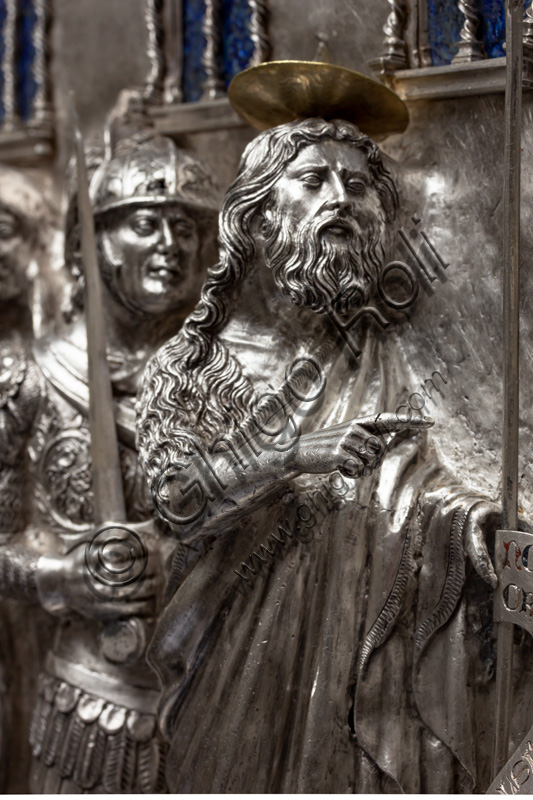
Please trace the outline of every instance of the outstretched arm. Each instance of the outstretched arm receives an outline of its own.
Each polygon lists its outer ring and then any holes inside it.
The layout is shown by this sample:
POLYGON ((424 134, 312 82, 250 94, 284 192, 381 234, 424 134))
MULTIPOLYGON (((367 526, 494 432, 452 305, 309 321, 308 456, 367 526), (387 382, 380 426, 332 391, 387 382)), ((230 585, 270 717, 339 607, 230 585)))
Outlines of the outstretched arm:
POLYGON ((154 501, 159 512, 171 525, 181 539, 190 540, 224 532, 266 499, 284 488, 288 480, 305 473, 324 474, 338 470, 348 477, 357 478, 364 476, 380 465, 392 437, 398 432, 426 428, 433 424, 428 418, 414 417, 408 421, 402 421, 392 414, 382 414, 375 417, 353 420, 319 431, 298 436, 283 443, 266 443, 264 435, 246 439, 246 446, 228 437, 222 440, 226 449, 222 452, 212 449, 209 453, 197 447, 196 455, 185 458, 155 480, 152 488, 154 501), (387 441, 382 437, 387 433, 387 441))

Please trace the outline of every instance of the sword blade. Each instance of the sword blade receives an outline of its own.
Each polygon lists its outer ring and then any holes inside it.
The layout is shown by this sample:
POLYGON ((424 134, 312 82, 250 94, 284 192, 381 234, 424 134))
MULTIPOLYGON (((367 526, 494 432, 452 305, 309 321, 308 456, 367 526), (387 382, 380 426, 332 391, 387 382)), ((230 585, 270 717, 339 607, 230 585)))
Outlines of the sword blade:
MULTIPOLYGON (((506 0, 506 72, 504 170, 504 233, 503 248, 504 268, 503 291, 503 342, 504 346, 503 387, 502 497, 503 501, 502 530, 518 530, 518 441, 519 419, 519 327, 520 251, 520 180, 522 81, 522 32, 523 0, 506 0)), ((498 623, 496 691, 496 724, 493 761, 494 774, 498 773, 508 758, 510 716, 512 692, 513 623, 498 623)), ((497 563, 497 573, 503 565, 497 563)))
POLYGON ((98 265, 93 212, 90 198, 83 140, 73 98, 71 94, 71 109, 76 151, 78 191, 78 210, 81 235, 81 245, 85 283, 85 307, 87 338, 89 400, 89 424, 91 443, 92 476, 95 510, 95 521, 97 525, 106 521, 125 522, 126 514, 111 382, 106 352, 105 320, 100 273, 98 265))

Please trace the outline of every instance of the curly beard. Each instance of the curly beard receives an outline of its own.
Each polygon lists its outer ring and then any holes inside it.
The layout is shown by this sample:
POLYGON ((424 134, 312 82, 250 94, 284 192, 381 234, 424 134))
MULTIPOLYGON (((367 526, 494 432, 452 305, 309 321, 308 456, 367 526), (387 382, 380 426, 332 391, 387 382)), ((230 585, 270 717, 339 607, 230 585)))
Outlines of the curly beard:
POLYGON ((342 314, 366 304, 375 290, 377 279, 384 257, 381 239, 383 232, 381 221, 377 219, 364 236, 353 219, 346 217, 340 221, 338 216, 312 221, 295 230, 290 218, 272 207, 272 217, 264 223, 263 230, 265 241, 265 264, 271 269, 276 284, 295 305, 307 307, 318 313, 325 313, 332 309, 342 314), (331 241, 325 234, 325 228, 338 222, 346 227, 346 238, 339 241, 331 241))

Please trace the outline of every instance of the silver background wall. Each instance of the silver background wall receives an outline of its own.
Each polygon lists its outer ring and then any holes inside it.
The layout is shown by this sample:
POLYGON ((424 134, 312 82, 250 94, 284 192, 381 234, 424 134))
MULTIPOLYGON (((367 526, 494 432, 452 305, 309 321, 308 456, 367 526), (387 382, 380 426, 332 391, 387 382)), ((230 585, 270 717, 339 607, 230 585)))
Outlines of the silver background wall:
MULTIPOLYGON (((502 320, 501 303, 503 94, 410 103, 411 121, 405 135, 391 137, 382 146, 397 162, 406 213, 418 212, 423 228, 449 266, 446 283, 435 282, 432 294, 421 291, 412 312, 390 333, 400 339, 411 364, 413 393, 435 369, 445 375, 444 397, 425 408, 435 418, 434 439, 443 459, 461 479, 497 497, 499 492, 502 400, 501 384, 502 320)), ((55 164, 39 169, 37 174, 46 184, 53 177, 57 193, 61 188, 61 175, 71 151, 65 104, 67 89, 75 89, 83 128, 87 136, 97 134, 120 89, 141 84, 148 70, 143 0, 54 0, 53 53, 52 65, 58 128, 58 149, 55 164)), ((274 58, 313 58, 317 32, 327 32, 333 61, 369 74, 367 60, 379 54, 388 7, 386 0, 271 0, 270 33, 274 58)), ((533 235, 532 192, 533 111, 531 93, 524 94, 522 243, 521 462, 521 504, 533 517, 533 421, 531 408, 533 397, 533 235)), ((190 135, 180 140, 211 164, 223 188, 231 181, 244 145, 255 135, 251 129, 243 129, 190 135)), ((23 790, 19 782, 10 787, 12 791, 23 790)))

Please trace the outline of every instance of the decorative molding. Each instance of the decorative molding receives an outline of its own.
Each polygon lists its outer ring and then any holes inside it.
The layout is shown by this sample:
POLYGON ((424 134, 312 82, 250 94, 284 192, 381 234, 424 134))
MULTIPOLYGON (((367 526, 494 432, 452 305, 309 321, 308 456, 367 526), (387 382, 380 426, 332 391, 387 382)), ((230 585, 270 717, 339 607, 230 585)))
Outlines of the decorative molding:
POLYGON ((35 127, 23 128, 10 131, 0 130, 0 163, 9 164, 17 166, 36 166, 50 161, 54 154, 54 132, 52 126, 35 127))
POLYGON ((33 6, 35 14, 34 23, 31 33, 33 49, 33 56, 30 68, 35 87, 29 119, 25 122, 21 117, 18 105, 17 88, 17 30, 20 23, 18 0, 5 0, 5 18, 2 33, 4 44, 1 66, 3 77, 1 98, 4 109, 4 115, 0 128, 0 162, 20 166, 35 166, 50 160, 54 153, 54 118, 51 97, 50 58, 50 29, 52 17, 51 0, 34 0, 33 6))
MULTIPOLYGON (((446 66, 394 71, 379 71, 379 78, 403 98, 409 101, 426 100, 497 93, 505 91, 506 75, 505 71, 506 56, 446 66)), ((533 89, 533 48, 524 45, 524 66, 523 89, 533 89)))
POLYGON ((227 98, 223 97, 214 100, 191 103, 183 103, 148 109, 153 120, 157 131, 163 134, 170 135, 185 134, 248 127, 248 124, 241 119, 232 108, 227 98))
MULTIPOLYGON (((395 72, 382 72, 379 77, 404 99, 410 101, 449 98, 503 92, 505 88, 505 57, 500 58, 443 67, 403 70, 395 72)), ((188 134, 248 127, 247 123, 241 119, 231 107, 226 97, 214 100, 191 103, 183 103, 166 106, 153 107, 148 110, 158 132, 168 135, 188 134)), ((533 49, 524 45, 524 89, 533 88, 533 49)))

